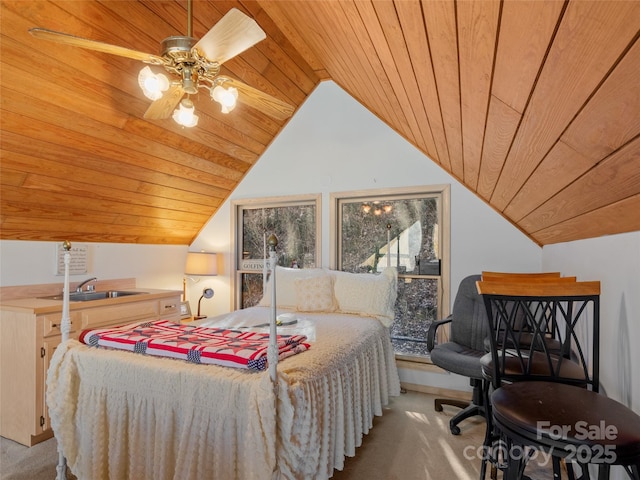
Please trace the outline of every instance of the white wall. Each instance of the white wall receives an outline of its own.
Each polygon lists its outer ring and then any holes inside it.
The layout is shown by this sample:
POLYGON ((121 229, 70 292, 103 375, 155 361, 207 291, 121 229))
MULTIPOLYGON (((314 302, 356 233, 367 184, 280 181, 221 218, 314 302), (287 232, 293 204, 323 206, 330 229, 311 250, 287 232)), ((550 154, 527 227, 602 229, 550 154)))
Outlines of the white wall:
MULTIPOLYGON (((136 278, 138 287, 182 290, 182 282, 187 250, 187 246, 142 245, 131 244, 85 243, 88 247, 87 274, 73 275, 69 278, 72 284, 94 276, 100 280, 126 278, 136 278)), ((3 240, 0 244, 0 286, 7 286, 56 283, 63 283, 64 277, 56 275, 56 242, 17 241, 3 240)))
POLYGON ((600 378, 607 395, 640 412, 640 330, 640 231, 625 234, 603 237, 547 246, 543 248, 543 269, 550 269, 577 276, 579 280, 599 280, 601 284, 601 295, 600 378))
MULTIPOLYGON (((546 246, 543 249, 542 269, 560 271, 567 275, 576 275, 579 281, 597 280, 601 281, 600 314, 601 324, 600 347, 600 379, 603 391, 610 397, 624 404, 640 414, 640 330, 640 232, 629 233, 546 246)), ((612 479, 617 480, 628 478, 619 467, 612 467, 612 479)))

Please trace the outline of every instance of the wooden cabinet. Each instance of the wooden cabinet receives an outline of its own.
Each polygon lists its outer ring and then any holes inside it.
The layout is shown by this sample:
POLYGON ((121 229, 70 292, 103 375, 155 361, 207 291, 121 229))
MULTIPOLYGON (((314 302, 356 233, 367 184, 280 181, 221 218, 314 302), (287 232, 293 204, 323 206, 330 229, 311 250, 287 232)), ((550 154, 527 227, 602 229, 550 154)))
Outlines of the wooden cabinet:
MULTIPOLYGON (((30 447, 53 436, 46 406, 46 375, 52 355, 61 341, 61 311, 50 311, 43 314, 39 308, 18 307, 3 304, 0 309, 0 435, 30 447)), ((77 339, 83 329, 120 325, 139 321, 165 319, 180 322, 180 292, 170 291, 164 294, 137 295, 133 298, 94 302, 74 303, 70 311, 71 326, 70 337, 77 339)))
MULTIPOLYGON (((37 393, 36 402, 36 412, 42 412, 42 416, 38 421, 38 425, 44 430, 38 435, 43 435, 43 439, 52 436, 51 423, 46 402, 46 377, 51 359, 57 348, 61 342, 61 336, 53 336, 55 337, 45 338, 42 345, 42 349, 40 353, 42 357, 44 378, 36 380, 36 386, 42 386, 41 391, 37 393)), ((38 443, 39 440, 31 444, 38 443)))

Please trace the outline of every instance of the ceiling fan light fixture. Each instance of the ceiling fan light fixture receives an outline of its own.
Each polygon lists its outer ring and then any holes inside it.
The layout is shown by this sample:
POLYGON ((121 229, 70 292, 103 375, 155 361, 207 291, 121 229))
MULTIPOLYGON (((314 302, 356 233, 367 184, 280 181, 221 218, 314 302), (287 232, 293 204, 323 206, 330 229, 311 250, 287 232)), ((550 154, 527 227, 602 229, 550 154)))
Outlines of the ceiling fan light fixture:
POLYGON ((211 98, 216 102, 220 103, 222 113, 228 113, 235 108, 238 95, 237 89, 233 87, 224 88, 220 85, 216 85, 211 91, 211 98))
POLYGON ((187 127, 193 127, 197 125, 199 118, 194 112, 194 106, 192 101, 188 98, 182 100, 178 108, 174 112, 172 118, 180 125, 187 127))
POLYGON ((197 94, 198 90, 197 85, 193 78, 193 72, 191 68, 185 67, 182 73, 182 87, 185 93, 190 94, 197 94))
POLYGON ((163 93, 169 88, 169 82, 167 77, 163 73, 156 74, 146 65, 140 72, 138 76, 138 83, 146 97, 154 101, 162 97, 163 93))
POLYGON ((48 29, 38 27, 28 30, 35 37, 63 44, 141 61, 156 68, 164 67, 166 74, 156 74, 147 65, 139 72, 138 82, 144 95, 153 102, 144 113, 144 118, 150 120, 168 119, 177 108, 178 118, 186 117, 181 123, 192 127, 197 121, 197 116, 183 112, 179 104, 184 95, 197 95, 200 88, 208 89, 213 99, 221 104, 223 113, 229 113, 234 109, 237 99, 278 120, 285 120, 294 113, 295 107, 273 96, 239 81, 220 75, 220 68, 223 63, 235 57, 266 38, 266 34, 255 20, 233 7, 198 40, 192 37, 192 20, 191 5, 194 0, 187 0, 188 36, 170 36, 162 41, 161 55, 156 55, 48 29))

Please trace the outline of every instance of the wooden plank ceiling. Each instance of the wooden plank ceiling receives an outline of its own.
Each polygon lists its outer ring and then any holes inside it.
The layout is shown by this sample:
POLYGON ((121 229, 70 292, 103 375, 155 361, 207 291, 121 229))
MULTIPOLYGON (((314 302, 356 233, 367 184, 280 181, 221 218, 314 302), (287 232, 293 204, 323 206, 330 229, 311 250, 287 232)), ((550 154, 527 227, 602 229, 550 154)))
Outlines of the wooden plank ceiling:
MULTIPOLYGON (((193 1, 193 36, 199 38, 233 6, 252 16, 267 33, 267 39, 224 64, 222 72, 298 107, 321 80, 331 79, 540 245, 640 230, 640 1, 523 1, 313 0, 193 1)), ((138 89, 137 74, 142 65, 138 61, 37 40, 26 33, 30 27, 39 26, 155 54, 166 36, 186 33, 187 1, 81 1, 3 0, 1 7, 1 238, 10 239, 189 244, 285 125, 243 104, 226 116, 202 93, 194 99, 201 122, 193 129, 181 128, 171 120, 148 121, 142 118, 149 102, 138 89)))

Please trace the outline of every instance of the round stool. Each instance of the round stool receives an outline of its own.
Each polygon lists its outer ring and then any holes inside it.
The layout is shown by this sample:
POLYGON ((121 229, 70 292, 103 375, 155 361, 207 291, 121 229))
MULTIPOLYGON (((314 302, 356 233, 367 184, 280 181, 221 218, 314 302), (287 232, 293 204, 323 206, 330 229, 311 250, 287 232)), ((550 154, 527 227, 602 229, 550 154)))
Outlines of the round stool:
POLYGON ((513 446, 526 446, 540 449, 554 456, 583 465, 597 464, 599 468, 599 479, 608 478, 610 465, 622 465, 633 480, 640 480, 640 416, 619 402, 587 389, 560 383, 539 381, 525 381, 506 385, 495 390, 491 396, 492 411, 494 424, 507 439, 507 470, 504 474, 504 479, 516 479, 522 474, 524 458, 521 451, 516 454, 510 450, 513 446))

